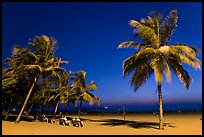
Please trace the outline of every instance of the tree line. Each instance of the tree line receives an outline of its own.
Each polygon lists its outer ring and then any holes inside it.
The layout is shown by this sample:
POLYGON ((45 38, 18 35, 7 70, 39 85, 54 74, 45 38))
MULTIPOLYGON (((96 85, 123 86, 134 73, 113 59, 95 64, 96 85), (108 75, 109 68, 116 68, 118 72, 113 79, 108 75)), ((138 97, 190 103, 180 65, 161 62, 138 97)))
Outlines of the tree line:
POLYGON ((65 61, 59 58, 54 55, 56 48, 56 41, 53 37, 43 36, 37 36, 32 39, 28 42, 28 47, 24 47, 17 45, 12 49, 12 56, 4 60, 2 68, 2 109, 7 111, 6 115, 5 120, 8 118, 10 110, 14 107, 20 109, 16 122, 19 122, 21 116, 26 109, 29 113, 33 108, 40 110, 47 106, 55 106, 54 116, 55 118, 59 103, 63 104, 72 104, 76 106, 78 101, 80 104, 78 114, 80 117, 80 111, 83 101, 88 102, 91 106, 95 101, 100 106, 100 99, 91 92, 98 89, 97 85, 92 80, 88 85, 86 82, 86 71, 71 72, 73 71, 67 72, 65 68, 61 67, 64 64, 68 64, 68 61, 65 61))

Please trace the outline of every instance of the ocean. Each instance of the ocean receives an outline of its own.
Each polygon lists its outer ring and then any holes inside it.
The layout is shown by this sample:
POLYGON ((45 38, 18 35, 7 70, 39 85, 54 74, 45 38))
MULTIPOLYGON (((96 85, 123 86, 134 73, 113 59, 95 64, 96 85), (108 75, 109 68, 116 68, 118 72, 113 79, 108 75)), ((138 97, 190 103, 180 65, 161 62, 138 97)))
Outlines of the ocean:
MULTIPOLYGON (((82 104, 81 112, 99 112, 97 113, 104 112, 123 112, 123 106, 125 112, 159 112, 159 104, 137 105, 139 104, 133 105, 116 105, 118 104, 112 105, 104 105, 96 106, 98 105, 89 106, 88 104, 84 104, 83 106, 82 104)), ((202 110, 202 103, 184 103, 180 104, 163 104, 163 111, 166 112, 179 112, 177 111, 184 112, 201 112, 202 110)), ((79 106, 74 107, 73 105, 68 105, 64 106, 60 104, 58 108, 58 112, 77 112, 79 108, 79 106)), ((46 109, 46 110, 51 112, 54 111, 55 106, 54 108, 54 106, 46 109)))

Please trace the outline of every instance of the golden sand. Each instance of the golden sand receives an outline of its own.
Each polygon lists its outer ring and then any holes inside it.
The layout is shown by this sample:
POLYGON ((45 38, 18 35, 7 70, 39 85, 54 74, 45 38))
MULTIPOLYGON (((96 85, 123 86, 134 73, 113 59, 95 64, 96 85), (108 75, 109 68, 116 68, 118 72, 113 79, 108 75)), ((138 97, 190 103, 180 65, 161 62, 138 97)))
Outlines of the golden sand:
MULTIPOLYGON (((21 121, 20 123, 16 123, 2 120, 2 134, 5 135, 26 135, 24 134, 31 135, 108 135, 106 134, 113 135, 156 135, 160 134, 169 135, 188 135, 192 134, 197 135, 202 135, 202 119, 201 121, 202 113, 180 114, 165 114, 164 118, 165 128, 164 130, 159 130, 158 127, 159 127, 158 120, 158 116, 151 114, 138 114, 128 114, 124 120, 122 114, 117 114, 107 115, 109 114, 82 115, 81 118, 83 119, 84 125, 83 127, 79 127, 67 126, 58 125, 58 122, 52 124, 44 122, 36 122, 21 121)), ((73 115, 69 117, 74 117, 73 115)))

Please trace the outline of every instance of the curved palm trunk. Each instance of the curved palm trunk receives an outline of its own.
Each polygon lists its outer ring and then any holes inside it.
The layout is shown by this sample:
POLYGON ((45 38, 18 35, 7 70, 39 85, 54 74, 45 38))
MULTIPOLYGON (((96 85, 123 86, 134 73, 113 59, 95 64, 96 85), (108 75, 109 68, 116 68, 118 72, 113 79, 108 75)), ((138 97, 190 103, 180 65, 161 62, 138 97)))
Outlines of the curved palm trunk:
POLYGON ((164 129, 163 116, 163 108, 162 101, 162 97, 161 84, 158 84, 158 90, 159 100, 159 104, 160 108, 159 111, 160 109, 159 122, 159 129, 163 129, 162 130, 164 129))
POLYGON ((54 113, 54 117, 55 119, 56 115, 58 109, 59 101, 58 101, 55 108, 54 113))
POLYGON ((80 104, 78 112, 78 118, 80 118, 81 108, 82 104, 82 100, 80 100, 80 104))
POLYGON ((12 97, 10 101, 10 102, 6 115, 4 120, 8 120, 6 119, 8 118, 11 106, 12 105, 13 97, 12 97))
POLYGON ((38 76, 34 79, 34 81, 32 85, 26 98, 22 108, 15 122, 19 122, 20 120, 20 118, 23 112, 26 105, 31 94, 35 84, 37 80, 38 76))

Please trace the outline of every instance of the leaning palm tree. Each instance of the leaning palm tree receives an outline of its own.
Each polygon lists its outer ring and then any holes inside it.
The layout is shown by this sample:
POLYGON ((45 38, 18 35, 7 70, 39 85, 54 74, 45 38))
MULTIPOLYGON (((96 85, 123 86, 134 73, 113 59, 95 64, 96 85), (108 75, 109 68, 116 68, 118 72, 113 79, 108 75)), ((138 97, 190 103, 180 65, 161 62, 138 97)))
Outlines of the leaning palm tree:
POLYGON ((65 69, 61 68, 60 68, 58 64, 67 63, 66 61, 62 61, 57 58, 54 57, 54 52, 56 44, 55 40, 50 38, 46 36, 36 36, 32 41, 28 43, 34 50, 32 51, 27 48, 22 48, 24 47, 18 46, 14 47, 12 55, 12 57, 7 59, 6 60, 12 69, 12 74, 18 77, 29 77, 32 82, 31 86, 27 95, 24 103, 18 116, 15 122, 19 122, 20 118, 29 99, 31 95, 33 89, 38 80, 45 75, 47 76, 50 75, 57 81, 60 82, 61 76, 61 75, 57 73, 60 71, 66 71, 65 69))
POLYGON ((2 106, 7 109, 7 111, 6 115, 5 120, 8 118, 9 114, 9 112, 12 106, 18 106, 23 103, 22 102, 22 101, 28 88, 27 89, 28 85, 29 85, 28 79, 24 78, 26 77, 21 77, 21 78, 14 75, 12 73, 13 70, 10 68, 3 68, 2 75, 2 106), (25 86, 26 84, 27 86, 25 86))
POLYGON ((173 33, 176 26, 178 17, 177 16, 177 10, 172 10, 166 18, 162 22, 162 15, 156 12, 151 12, 147 19, 141 19, 140 22, 134 20, 130 20, 129 24, 136 29, 134 31, 135 36, 137 36, 141 39, 142 43, 133 41, 126 41, 119 44, 118 48, 133 48, 137 50, 137 52, 126 59, 123 63, 123 77, 124 77, 134 71, 134 72, 130 80, 130 84, 134 86, 134 91, 138 90, 146 81, 150 76, 150 75, 154 73, 159 97, 160 113, 159 120, 159 129, 164 129, 163 118, 162 95, 161 86, 164 72, 169 83, 171 80, 171 69, 176 73, 178 77, 184 84, 187 89, 190 87, 191 78, 187 72, 183 67, 182 64, 187 64, 191 66, 195 69, 200 69, 200 60, 196 57, 199 51, 198 49, 192 46, 185 44, 179 44, 179 43, 172 45, 168 45, 169 40, 173 33))
POLYGON ((86 84, 86 72, 82 71, 80 71, 75 73, 74 72, 74 76, 70 78, 73 83, 72 83, 71 87, 72 87, 70 91, 71 92, 70 95, 70 100, 78 99, 80 103, 78 113, 78 117, 80 117, 81 109, 82 105, 82 101, 88 102, 91 105, 95 104, 94 103, 95 100, 99 106, 100 104, 100 100, 97 96, 92 93, 91 92, 91 91, 96 90, 98 89, 97 85, 92 81, 87 85, 86 84))

